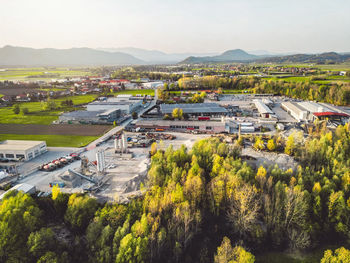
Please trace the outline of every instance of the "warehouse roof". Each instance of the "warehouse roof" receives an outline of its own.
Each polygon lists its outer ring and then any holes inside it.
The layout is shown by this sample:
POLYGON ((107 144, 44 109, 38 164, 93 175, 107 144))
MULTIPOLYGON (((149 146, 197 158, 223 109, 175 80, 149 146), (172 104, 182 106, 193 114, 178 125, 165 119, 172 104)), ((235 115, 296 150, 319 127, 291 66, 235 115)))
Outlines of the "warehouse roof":
POLYGON ((192 113, 227 113, 227 110, 216 103, 197 103, 193 104, 162 104, 160 105, 160 109, 163 114, 171 114, 174 109, 177 108, 181 108, 183 111, 183 113, 191 114, 192 113))
POLYGON ((24 151, 30 149, 43 143, 47 144, 46 143, 45 141, 36 141, 18 140, 6 140, 2 142, 0 142, 0 151, 3 150, 22 150, 24 151))
POLYGON ((337 116, 350 117, 348 114, 336 112, 316 112, 312 114, 316 116, 318 117, 323 116, 337 116))
POLYGON ((261 100, 254 100, 255 105, 259 112, 259 113, 263 114, 264 113, 273 114, 273 113, 269 107, 264 104, 261 100))
POLYGON ((163 126, 167 127, 172 126, 205 126, 218 127, 225 126, 225 123, 217 121, 182 121, 162 120, 149 120, 151 121, 145 120, 140 120, 136 122, 136 126, 163 126))

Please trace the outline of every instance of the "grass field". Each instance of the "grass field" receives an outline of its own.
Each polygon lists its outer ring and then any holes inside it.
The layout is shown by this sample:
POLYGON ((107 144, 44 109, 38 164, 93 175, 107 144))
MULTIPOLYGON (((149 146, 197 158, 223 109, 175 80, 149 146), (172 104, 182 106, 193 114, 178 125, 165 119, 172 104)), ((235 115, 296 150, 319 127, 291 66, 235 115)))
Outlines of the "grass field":
POLYGON ((77 69, 71 68, 48 68, 40 67, 38 68, 9 68, 4 71, 0 71, 0 81, 3 80, 49 80, 57 78, 72 77, 85 76, 91 74, 90 70, 86 69, 76 68, 77 69))
MULTIPOLYGON (((59 116, 63 109, 50 111, 43 111, 42 104, 41 102, 24 102, 19 104, 21 109, 24 108, 28 108, 30 114, 24 115, 22 113, 14 114, 13 107, 8 107, 0 108, 0 123, 28 124, 41 124, 48 125, 52 123, 53 121, 57 120, 59 116)), ((52 100, 55 101, 58 107, 60 107, 62 101, 67 100, 72 100, 75 105, 85 104, 91 102, 98 96, 94 95, 82 95, 80 96, 73 96, 62 98, 52 100)))
POLYGON ((53 147, 83 147, 90 143, 100 137, 98 136, 81 136, 59 135, 28 135, 6 134, 0 134, 0 141, 5 140, 39 140, 46 141, 47 145, 53 147))

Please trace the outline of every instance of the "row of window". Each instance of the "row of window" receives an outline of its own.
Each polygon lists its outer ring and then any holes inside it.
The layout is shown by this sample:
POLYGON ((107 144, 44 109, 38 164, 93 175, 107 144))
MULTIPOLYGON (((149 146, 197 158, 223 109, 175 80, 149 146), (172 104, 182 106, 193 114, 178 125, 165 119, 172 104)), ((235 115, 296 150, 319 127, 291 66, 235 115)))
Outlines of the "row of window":
MULTIPOLYGON (((174 125, 170 125, 170 128, 173 129, 188 129, 186 128, 195 129, 199 129, 199 126, 182 126, 174 125)), ((206 126, 206 130, 212 130, 212 127, 210 126, 206 126)))
MULTIPOLYGON (((15 158, 15 155, 13 154, 5 154, 5 155, 1 153, 0 154, 0 158, 5 158, 3 157, 11 159, 15 158)), ((26 157, 22 154, 16 154, 16 158, 19 159, 24 158, 26 157)))

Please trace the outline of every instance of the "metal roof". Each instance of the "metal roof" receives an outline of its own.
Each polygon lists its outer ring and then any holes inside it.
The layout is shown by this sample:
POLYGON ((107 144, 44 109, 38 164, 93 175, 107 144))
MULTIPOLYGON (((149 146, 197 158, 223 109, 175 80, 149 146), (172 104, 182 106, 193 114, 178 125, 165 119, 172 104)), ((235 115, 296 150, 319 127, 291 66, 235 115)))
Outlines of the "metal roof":
POLYGON ((216 103, 196 103, 194 104, 162 104, 160 105, 160 109, 163 114, 171 114, 175 108, 179 108, 183 110, 183 113, 191 114, 192 113, 227 113, 227 110, 216 103))
POLYGON ((338 116, 349 117, 349 115, 344 113, 334 112, 316 112, 312 114, 318 117, 323 116, 338 116))
POLYGON ((264 104, 261 100, 254 100, 255 106, 258 110, 260 114, 268 113, 269 114, 273 114, 273 113, 269 107, 264 104))

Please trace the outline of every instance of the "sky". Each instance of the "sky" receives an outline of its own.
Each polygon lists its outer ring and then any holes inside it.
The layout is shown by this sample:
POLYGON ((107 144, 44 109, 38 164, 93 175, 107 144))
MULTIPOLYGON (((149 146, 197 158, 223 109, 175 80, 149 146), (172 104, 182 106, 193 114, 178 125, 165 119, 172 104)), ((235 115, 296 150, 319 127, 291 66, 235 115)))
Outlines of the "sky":
POLYGON ((231 49, 241 48, 248 51, 257 50, 267 50, 273 52, 300 52, 315 53, 333 51, 339 52, 350 51, 350 0, 344 0, 124 0, 0 0, 0 47, 5 45, 22 46, 37 48, 65 48, 78 47, 103 48, 133 47, 159 50, 170 53, 195 52, 221 52, 231 49))

